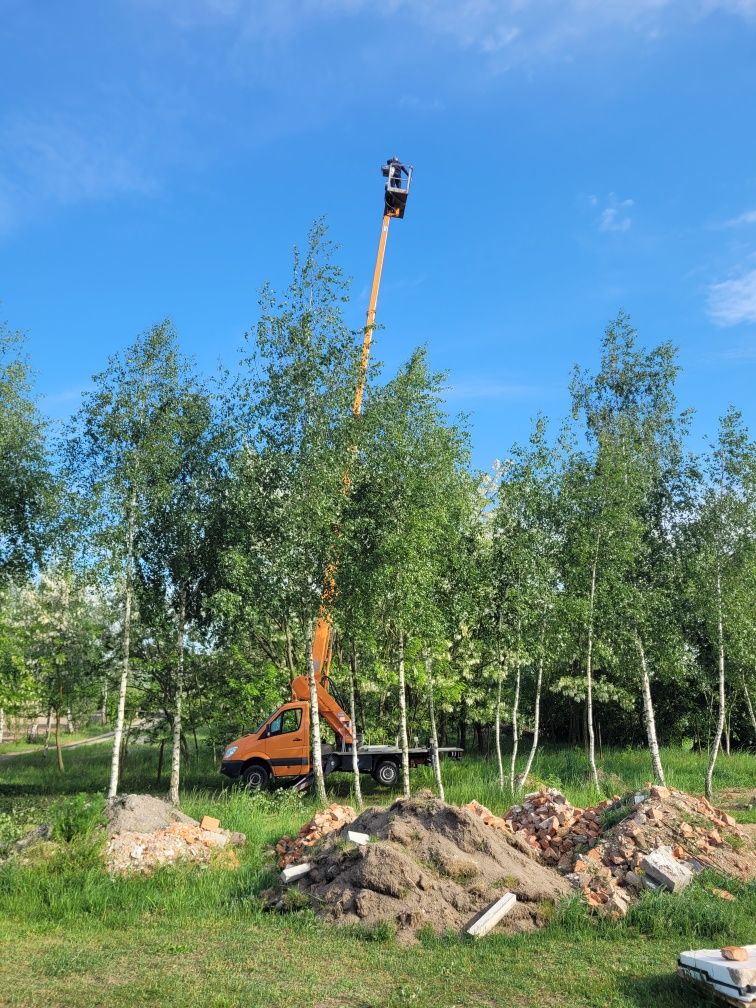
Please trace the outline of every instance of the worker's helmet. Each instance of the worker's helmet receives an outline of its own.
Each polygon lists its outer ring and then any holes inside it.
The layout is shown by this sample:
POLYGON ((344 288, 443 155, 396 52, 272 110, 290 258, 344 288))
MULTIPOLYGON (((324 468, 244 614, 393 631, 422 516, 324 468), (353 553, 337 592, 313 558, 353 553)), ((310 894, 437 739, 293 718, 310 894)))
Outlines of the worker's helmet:
POLYGON ((389 216, 401 218, 404 216, 405 208, 413 171, 412 167, 402 163, 394 156, 385 163, 381 169, 383 176, 387 179, 385 189, 385 202, 384 213, 389 216))

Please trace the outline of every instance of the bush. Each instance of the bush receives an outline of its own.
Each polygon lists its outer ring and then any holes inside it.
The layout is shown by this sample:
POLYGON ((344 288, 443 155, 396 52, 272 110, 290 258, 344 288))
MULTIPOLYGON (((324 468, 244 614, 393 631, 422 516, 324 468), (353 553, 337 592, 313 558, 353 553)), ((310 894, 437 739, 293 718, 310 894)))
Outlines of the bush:
POLYGON ((68 843, 79 837, 87 836, 104 823, 104 800, 99 796, 88 795, 83 793, 62 800, 52 805, 50 809, 50 819, 54 839, 68 843))

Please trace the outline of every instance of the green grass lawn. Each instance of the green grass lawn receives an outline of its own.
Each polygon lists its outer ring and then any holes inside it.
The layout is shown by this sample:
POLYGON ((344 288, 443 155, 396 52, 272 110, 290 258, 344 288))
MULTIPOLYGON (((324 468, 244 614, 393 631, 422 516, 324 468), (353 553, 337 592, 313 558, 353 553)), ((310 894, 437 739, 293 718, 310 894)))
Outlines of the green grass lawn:
MULTIPOLYGON (((456 936, 424 937, 419 948, 400 948, 392 938, 367 932, 347 932, 320 924, 309 912, 282 917, 262 911, 256 895, 270 876, 269 845, 283 833, 293 831, 312 814, 312 805, 284 791, 251 797, 226 786, 205 754, 188 765, 182 807, 192 815, 213 814, 227 827, 249 835, 238 872, 169 867, 148 878, 110 879, 101 871, 90 839, 82 836, 44 862, 25 868, 8 863, 0 867, 0 1004, 11 1006, 174 1006, 220 1008, 269 1006, 339 1008, 518 1006, 548 1004, 674 1008, 700 1003, 674 976, 676 954, 683 949, 755 940, 756 888, 703 877, 680 896, 645 896, 621 925, 591 919, 577 900, 564 905, 543 932, 518 937, 490 936, 476 944, 456 936), (738 898, 724 903, 708 892, 712 884, 726 885, 738 898)), ((38 823, 64 795, 101 792, 107 782, 109 745, 98 745, 68 752, 66 775, 58 775, 53 759, 35 755, 0 764, 0 836, 19 831, 24 820, 38 823)), ((501 812, 510 800, 498 792, 494 763, 470 759, 446 765, 447 799, 458 802, 476 798, 501 812)), ((559 786, 579 805, 594 797, 585 784, 585 757, 579 750, 543 750, 534 772, 539 779, 559 786)), ((648 759, 644 752, 606 752, 602 763, 610 790, 631 789, 648 780, 648 759)), ((167 784, 155 785, 156 754, 147 747, 134 747, 129 755, 121 789, 164 793, 167 784)), ((668 750, 663 754, 671 784, 700 792, 705 756, 668 750)), ((722 756, 717 782, 721 788, 753 787, 756 761, 752 755, 722 756)), ((349 799, 349 778, 331 778, 330 792, 337 801, 349 799)), ((391 796, 366 781, 367 801, 388 801, 391 796)), ((415 787, 431 784, 428 774, 413 773, 415 787)))
MULTIPOLYGON (((25 738, 15 741, 8 741, 0 743, 0 756, 18 752, 22 753, 41 752, 44 747, 44 735, 34 742, 28 742, 25 738)), ((91 726, 72 732, 61 732, 61 745, 64 746, 104 734, 108 731, 108 727, 96 726, 91 726)), ((49 750, 54 756, 55 750, 55 744, 54 737, 51 737, 49 750)))

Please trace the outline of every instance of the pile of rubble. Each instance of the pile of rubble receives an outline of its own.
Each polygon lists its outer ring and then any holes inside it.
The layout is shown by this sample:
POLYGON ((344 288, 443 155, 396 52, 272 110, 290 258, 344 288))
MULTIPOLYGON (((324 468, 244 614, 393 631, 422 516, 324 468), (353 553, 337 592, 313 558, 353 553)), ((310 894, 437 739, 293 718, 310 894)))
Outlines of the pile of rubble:
POLYGON ((158 866, 184 861, 227 868, 236 868, 240 864, 232 847, 243 845, 246 840, 245 834, 222 830, 217 819, 206 816, 199 822, 184 814, 164 800, 145 795, 123 795, 111 800, 106 809, 108 838, 105 850, 105 861, 108 871, 113 874, 148 873, 158 866))
POLYGON ((327 835, 353 822, 356 817, 356 812, 352 807, 333 803, 326 809, 318 813, 307 823, 303 825, 296 837, 284 837, 276 844, 275 849, 278 859, 279 866, 283 868, 301 861, 307 850, 327 835))
POLYGON ((387 809, 370 808, 321 839, 319 844, 307 848, 307 862, 298 873, 281 873, 295 880, 280 884, 262 895, 269 907, 287 911, 310 905, 318 915, 336 924, 389 925, 396 928, 400 940, 411 941, 417 928, 428 927, 438 932, 474 928, 479 920, 507 895, 507 912, 498 926, 510 931, 528 931, 547 922, 548 907, 570 893, 569 882, 541 862, 509 831, 495 832, 470 810, 446 804, 425 791, 410 799, 400 799, 387 809))
POLYGON ((467 807, 481 817, 489 825, 501 830, 507 829, 524 840, 543 861, 563 871, 569 871, 573 865, 576 851, 592 846, 602 834, 602 812, 622 806, 619 795, 590 808, 583 809, 572 806, 562 793, 553 788, 547 788, 526 796, 523 803, 511 807, 503 818, 496 816, 478 802, 471 802, 467 807))
MULTIPOLYGON (((672 891, 682 888, 704 867, 745 880, 756 877, 756 860, 751 839, 730 815, 714 808, 707 800, 663 787, 654 787, 625 801, 616 796, 586 810, 572 806, 561 793, 551 788, 527 795, 523 803, 514 806, 501 818, 475 801, 466 806, 494 829, 511 832, 517 838, 521 838, 539 858, 567 875, 568 880, 583 893, 589 905, 603 910, 616 917, 626 914, 632 896, 645 889, 663 888, 672 891), (615 825, 604 832, 602 814, 627 812, 615 825)), ((723 899, 730 895, 721 890, 723 899)))
MULTIPOLYGON (((644 889, 676 891, 686 886, 700 870, 707 868, 744 880, 756 878, 756 858, 751 840, 731 816, 714 808, 706 799, 661 787, 653 787, 647 797, 640 796, 627 816, 606 832, 592 849, 576 857, 568 878, 583 891, 590 905, 600 907, 610 904, 610 911, 621 914, 627 909, 628 895, 637 894, 644 889)), ((717 894, 729 899, 727 891, 721 890, 717 894)))

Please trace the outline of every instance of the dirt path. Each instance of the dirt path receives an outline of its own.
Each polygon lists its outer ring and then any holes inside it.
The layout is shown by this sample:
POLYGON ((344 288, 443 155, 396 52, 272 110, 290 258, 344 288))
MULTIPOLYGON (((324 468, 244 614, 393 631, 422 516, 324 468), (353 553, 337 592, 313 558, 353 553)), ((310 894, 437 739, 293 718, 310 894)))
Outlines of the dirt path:
MULTIPOLYGON (((110 739, 114 736, 114 732, 112 731, 86 739, 62 744, 60 749, 69 749, 96 744, 103 741, 110 739)), ((0 762, 10 759, 37 753, 42 752, 42 748, 32 748, 30 749, 7 753, 0 754, 0 762)), ((48 752, 54 752, 56 747, 50 746, 48 752)))

